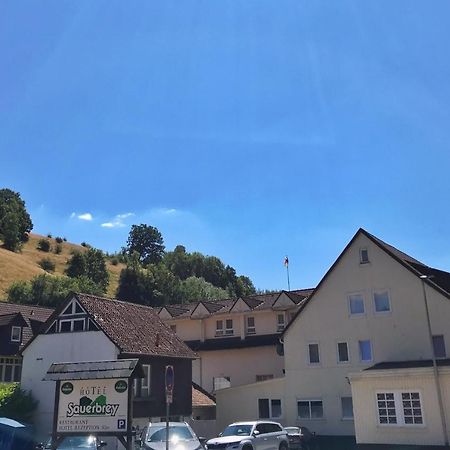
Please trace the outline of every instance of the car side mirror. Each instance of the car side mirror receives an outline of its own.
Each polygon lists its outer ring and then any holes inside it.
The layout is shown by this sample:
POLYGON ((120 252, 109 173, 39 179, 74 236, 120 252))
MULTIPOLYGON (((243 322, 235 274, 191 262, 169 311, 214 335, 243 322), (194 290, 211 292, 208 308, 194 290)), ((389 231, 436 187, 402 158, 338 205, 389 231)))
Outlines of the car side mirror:
POLYGON ((254 430, 253 435, 255 436, 257 436, 261 433, 257 430, 254 430))

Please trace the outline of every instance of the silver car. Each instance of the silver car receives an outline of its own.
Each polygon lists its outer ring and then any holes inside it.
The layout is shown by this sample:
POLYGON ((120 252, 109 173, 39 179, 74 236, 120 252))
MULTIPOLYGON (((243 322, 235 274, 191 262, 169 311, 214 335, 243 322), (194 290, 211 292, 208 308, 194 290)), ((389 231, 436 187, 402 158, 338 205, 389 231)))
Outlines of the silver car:
MULTIPOLYGON (((204 450, 203 447, 192 428, 186 422, 169 422, 169 450, 204 450)), ((167 431, 165 422, 161 422, 157 423, 149 423, 142 431, 136 439, 136 449, 149 450, 166 450, 166 441, 167 431)))
POLYGON ((252 421, 248 422, 238 422, 230 425, 216 438, 208 440, 206 444, 208 450, 288 450, 288 442, 287 433, 279 423, 268 421, 252 421))

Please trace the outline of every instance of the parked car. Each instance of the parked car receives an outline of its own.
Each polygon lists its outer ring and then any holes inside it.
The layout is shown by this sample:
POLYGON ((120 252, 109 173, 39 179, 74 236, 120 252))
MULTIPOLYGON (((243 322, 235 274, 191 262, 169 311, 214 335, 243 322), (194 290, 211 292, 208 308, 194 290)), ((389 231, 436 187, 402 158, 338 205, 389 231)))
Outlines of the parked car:
MULTIPOLYGON (((200 440, 203 438, 198 438, 190 426, 184 422, 169 422, 169 450, 173 450, 182 448, 185 450, 204 450, 200 440)), ((160 422, 158 423, 149 423, 136 438, 135 443, 135 448, 145 450, 166 450, 166 422, 160 422)))
POLYGON ((288 450, 288 440, 287 433, 279 423, 268 421, 251 421, 247 422, 239 422, 231 424, 216 438, 208 440, 206 444, 207 450, 288 450))
POLYGON ((0 420, 0 450, 32 450, 34 447, 33 430, 31 426, 26 424, 21 423, 12 419, 1 417, 0 420))
POLYGON ((311 444, 315 435, 306 427, 301 426, 299 427, 286 427, 284 428, 287 433, 289 442, 289 448, 296 450, 309 450, 311 444))
MULTIPOLYGON (((67 436, 61 441, 57 447, 57 450, 97 450, 106 446, 106 442, 102 441, 95 436, 91 435, 89 436, 67 436)), ((46 444, 37 444, 36 449, 40 450, 44 450, 51 449, 52 439, 50 438, 46 444)))

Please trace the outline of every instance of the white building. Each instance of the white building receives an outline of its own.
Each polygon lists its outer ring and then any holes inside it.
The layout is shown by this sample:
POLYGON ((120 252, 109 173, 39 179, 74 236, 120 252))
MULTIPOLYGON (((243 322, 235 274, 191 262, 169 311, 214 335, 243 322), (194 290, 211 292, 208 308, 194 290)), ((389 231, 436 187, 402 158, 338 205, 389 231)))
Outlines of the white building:
MULTIPOLYGON (((433 357, 428 331, 421 276, 435 276, 425 280, 430 312, 435 355, 445 359, 450 343, 450 274, 427 266, 361 229, 355 235, 306 301, 302 303, 296 317, 287 327, 283 335, 284 343, 285 377, 243 387, 226 389, 217 393, 217 418, 219 428, 232 420, 241 420, 267 416, 289 425, 301 424, 322 435, 355 435, 350 374, 359 373, 380 362, 429 360, 433 357), (233 408, 233 402, 239 397, 239 409, 233 408)), ((424 411, 424 424, 407 426, 407 431, 428 428, 436 421, 424 411)), ((377 398, 374 393, 371 397, 372 404, 360 403, 359 413, 364 415, 364 408, 375 410, 377 398)), ((386 428, 379 418, 375 429, 379 435, 385 434, 386 428)), ((442 439, 442 432, 435 436, 434 443, 442 439)), ((371 436, 370 442, 380 442, 371 436)))
POLYGON ((282 332, 308 296, 312 293, 314 289, 305 289, 288 292, 284 291, 235 299, 213 301, 202 301, 190 304, 168 305, 159 309, 159 316, 199 357, 193 364, 193 381, 212 394, 225 387, 236 386, 279 377, 284 374, 284 358, 279 353, 280 345, 279 340, 282 332))

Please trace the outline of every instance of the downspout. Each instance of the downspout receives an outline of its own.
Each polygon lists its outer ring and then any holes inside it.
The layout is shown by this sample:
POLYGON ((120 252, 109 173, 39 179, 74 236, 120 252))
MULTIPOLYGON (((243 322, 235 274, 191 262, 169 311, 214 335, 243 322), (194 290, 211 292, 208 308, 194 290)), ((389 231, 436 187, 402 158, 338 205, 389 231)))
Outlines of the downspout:
POLYGON ((431 349, 432 354, 433 368, 434 378, 438 400, 444 438, 445 446, 449 446, 449 441, 444 408, 442 396, 442 391, 440 383, 438 368, 434 350, 432 330, 427 297, 426 292, 425 283, 425 279, 429 278, 425 275, 421 275, 420 277, 422 284, 423 294, 425 306, 426 313, 429 338, 431 349))

